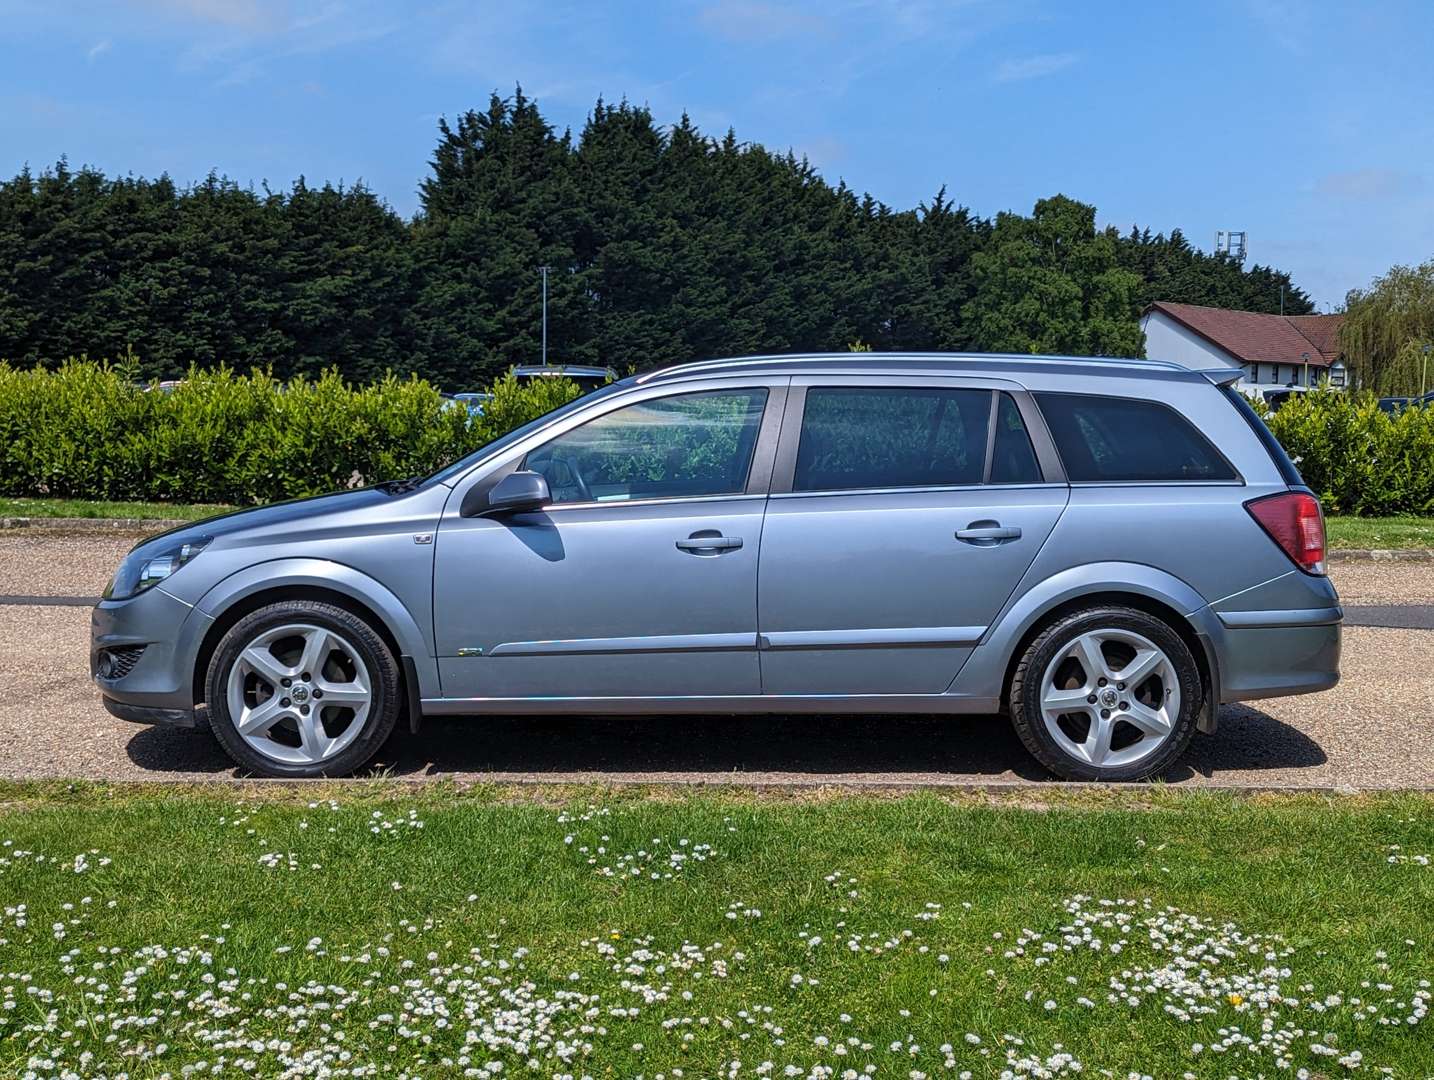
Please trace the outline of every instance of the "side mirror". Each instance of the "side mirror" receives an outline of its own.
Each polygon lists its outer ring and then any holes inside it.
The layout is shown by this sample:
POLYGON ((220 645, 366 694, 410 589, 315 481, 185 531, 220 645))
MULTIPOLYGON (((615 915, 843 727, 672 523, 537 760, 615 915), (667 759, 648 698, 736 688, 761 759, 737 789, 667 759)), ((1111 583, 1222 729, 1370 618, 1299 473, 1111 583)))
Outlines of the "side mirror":
POLYGON ((548 482, 542 474, 531 471, 515 471, 502 478, 488 493, 487 508, 494 511, 519 512, 537 510, 552 502, 548 482))

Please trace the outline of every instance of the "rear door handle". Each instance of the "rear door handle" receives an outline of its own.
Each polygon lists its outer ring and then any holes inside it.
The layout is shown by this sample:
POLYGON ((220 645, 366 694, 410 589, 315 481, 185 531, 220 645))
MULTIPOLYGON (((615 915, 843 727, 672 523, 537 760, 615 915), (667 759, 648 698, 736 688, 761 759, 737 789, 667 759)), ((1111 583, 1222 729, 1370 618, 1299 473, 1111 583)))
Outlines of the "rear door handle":
POLYGON ((727 537, 714 533, 696 533, 686 539, 680 539, 675 542, 678 549, 692 554, 703 555, 716 554, 723 551, 739 549, 743 546, 743 539, 736 537, 727 537))
POLYGON ((964 542, 980 545, 988 545, 1008 540, 1018 539, 1022 535, 1021 528, 1002 526, 995 522, 973 522, 969 527, 955 531, 955 537, 964 542))

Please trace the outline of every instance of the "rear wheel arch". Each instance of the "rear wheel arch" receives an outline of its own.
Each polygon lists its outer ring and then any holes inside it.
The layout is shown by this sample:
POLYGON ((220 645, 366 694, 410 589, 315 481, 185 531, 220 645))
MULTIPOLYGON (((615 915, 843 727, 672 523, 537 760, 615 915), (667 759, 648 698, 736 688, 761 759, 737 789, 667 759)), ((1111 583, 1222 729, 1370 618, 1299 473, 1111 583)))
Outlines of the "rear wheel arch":
POLYGON ((1009 695, 1013 676, 1032 641, 1052 624, 1077 611, 1090 607, 1109 605, 1133 608, 1164 622, 1180 637, 1193 656, 1200 675, 1206 704, 1205 714, 1198 726, 1200 731, 1213 732, 1215 714, 1218 710, 1218 670, 1208 642, 1187 617, 1165 602, 1143 593, 1110 589, 1073 596, 1046 609, 1036 616, 1016 641, 1008 658, 1001 686, 1001 707, 1007 713, 1010 707, 1009 695))
POLYGON ((1198 653, 1167 612, 1129 604, 1125 593, 1090 594, 1041 621, 1019 657, 1008 686, 1010 718, 1016 732, 1031 754, 1054 774, 1067 780, 1117 782, 1162 776, 1181 757, 1197 729, 1203 701, 1203 681, 1198 653))

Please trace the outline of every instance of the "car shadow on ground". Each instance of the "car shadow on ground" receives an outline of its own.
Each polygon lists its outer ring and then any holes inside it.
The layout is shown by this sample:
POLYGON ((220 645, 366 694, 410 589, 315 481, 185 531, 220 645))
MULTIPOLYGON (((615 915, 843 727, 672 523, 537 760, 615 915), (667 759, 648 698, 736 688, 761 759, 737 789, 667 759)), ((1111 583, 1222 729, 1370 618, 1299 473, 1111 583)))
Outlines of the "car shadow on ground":
MULTIPOLYGON (((740 782, 744 779, 807 782, 873 781, 922 782, 1042 781, 1052 779, 1027 753, 1004 717, 828 716, 602 717, 471 717, 427 719, 418 735, 397 731, 377 757, 369 773, 408 776, 476 776, 489 780, 546 778, 598 782, 607 780, 740 782)), ((1250 773, 1279 769, 1313 768, 1327 763, 1324 750, 1304 733, 1251 706, 1224 707, 1217 736, 1197 735, 1189 751, 1164 779, 1174 782, 1202 777, 1238 783, 1259 783, 1250 773)), ((157 773, 176 772, 234 774, 233 766, 209 733, 157 727, 141 730, 130 739, 126 750, 134 764, 157 773)))

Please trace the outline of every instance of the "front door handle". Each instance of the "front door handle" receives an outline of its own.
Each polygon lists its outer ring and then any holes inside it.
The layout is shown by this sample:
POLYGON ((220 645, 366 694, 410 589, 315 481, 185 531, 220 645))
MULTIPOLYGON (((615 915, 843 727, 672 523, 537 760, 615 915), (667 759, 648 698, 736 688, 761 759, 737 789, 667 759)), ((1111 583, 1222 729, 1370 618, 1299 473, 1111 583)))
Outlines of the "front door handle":
POLYGON ((980 546, 990 546, 1001 542, 1020 538, 1022 534, 1020 527, 1007 527, 993 521, 979 521, 970 523, 969 527, 955 531, 955 536, 958 540, 980 546))
POLYGON ((743 546, 743 539, 736 537, 727 537, 713 531, 693 533, 688 539, 680 539, 675 542, 678 549, 696 555, 714 555, 724 551, 739 549, 743 546))

